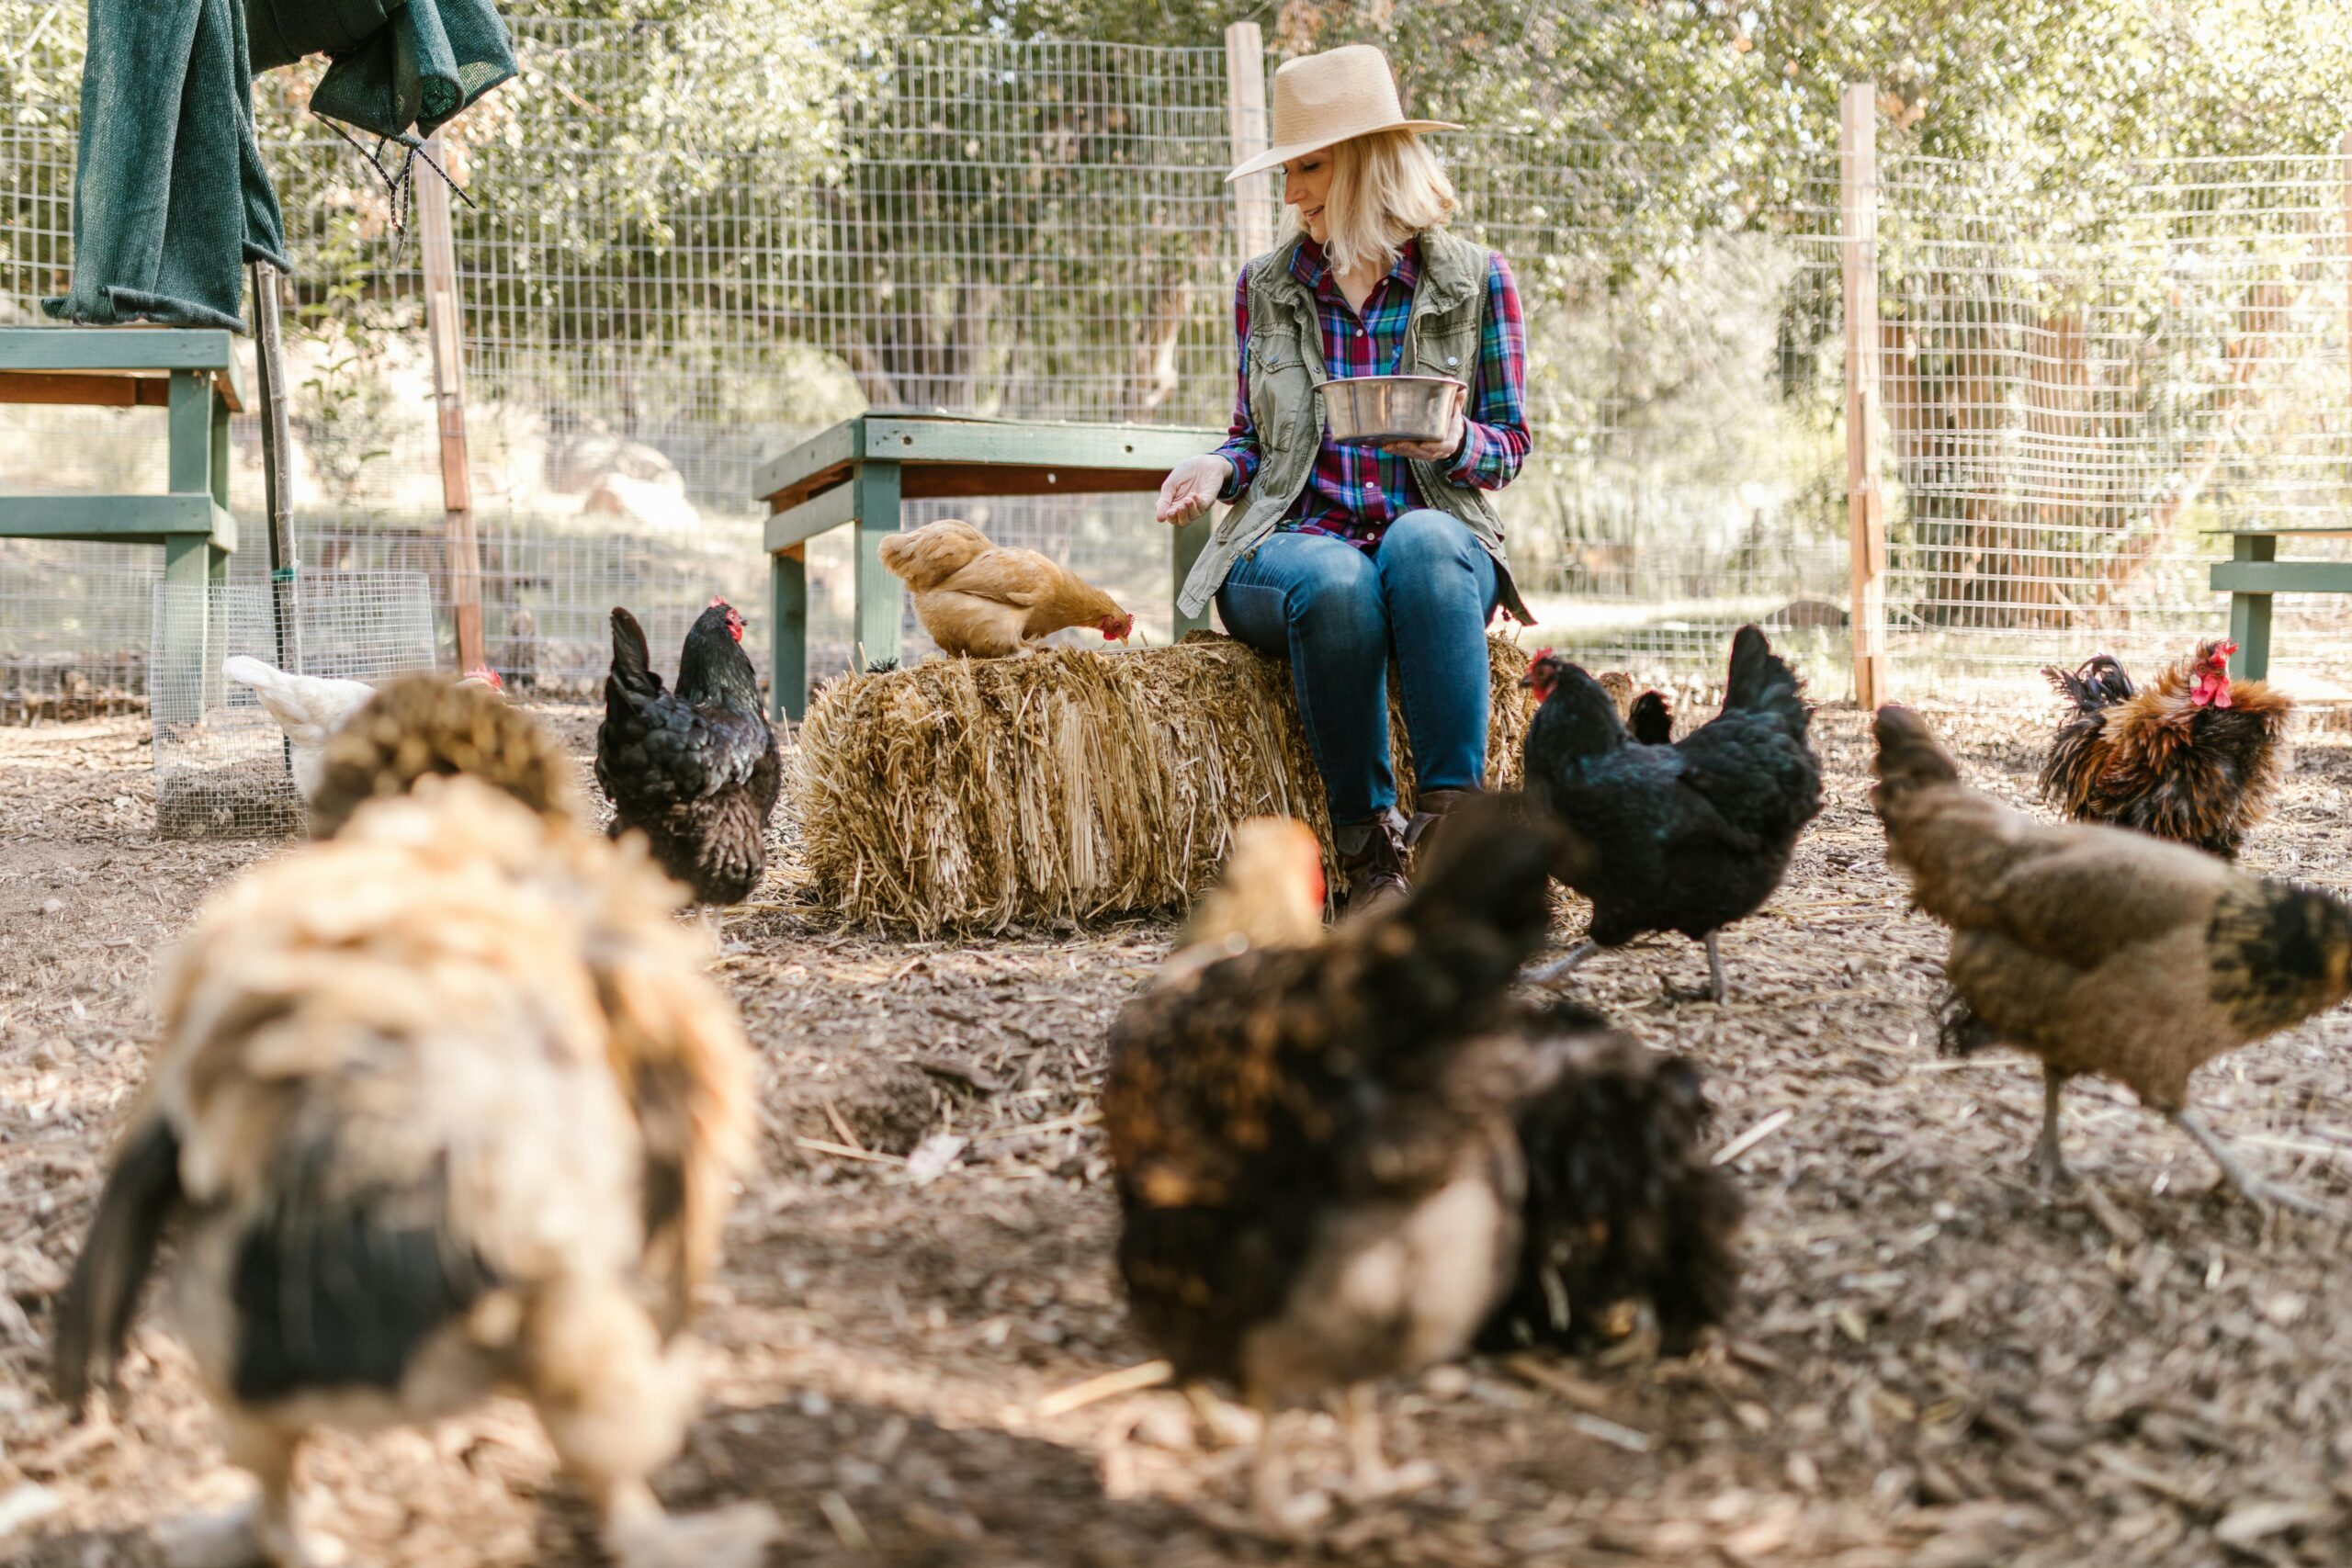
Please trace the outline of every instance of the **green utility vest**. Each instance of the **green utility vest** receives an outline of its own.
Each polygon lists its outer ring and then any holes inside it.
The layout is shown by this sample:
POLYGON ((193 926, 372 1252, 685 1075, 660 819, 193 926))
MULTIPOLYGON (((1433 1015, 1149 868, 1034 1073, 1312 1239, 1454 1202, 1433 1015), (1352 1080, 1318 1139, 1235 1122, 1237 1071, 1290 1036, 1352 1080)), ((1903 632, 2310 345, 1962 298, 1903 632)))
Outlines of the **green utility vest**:
MULTIPOLYGON (((1306 487, 1325 433, 1322 384, 1329 379, 1314 297, 1291 273, 1296 241, 1247 265, 1250 411, 1260 441, 1261 461, 1249 490, 1227 511, 1184 584, 1178 604, 1186 616, 1202 615, 1235 563, 1278 528, 1306 487)), ((1471 380, 1480 348, 1489 252, 1439 229, 1420 234, 1420 272, 1405 333, 1397 372, 1471 380)), ((1461 518, 1497 563, 1501 606, 1526 625, 1533 622, 1513 582, 1506 558, 1500 523, 1487 492, 1453 481, 1441 462, 1410 459, 1409 465, 1425 504, 1461 518)))

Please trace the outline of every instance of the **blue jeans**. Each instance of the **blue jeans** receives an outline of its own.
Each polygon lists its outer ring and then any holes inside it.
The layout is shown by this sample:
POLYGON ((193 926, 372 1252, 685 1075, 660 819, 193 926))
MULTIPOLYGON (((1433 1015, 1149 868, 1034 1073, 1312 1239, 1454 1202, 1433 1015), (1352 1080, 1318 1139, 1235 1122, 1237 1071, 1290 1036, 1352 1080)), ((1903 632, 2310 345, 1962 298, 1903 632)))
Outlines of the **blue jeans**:
POLYGON ((1288 658, 1306 734, 1325 784, 1335 826, 1369 822, 1395 807, 1396 789, 1390 761, 1387 673, 1393 652, 1420 789, 1478 787, 1483 783, 1491 698, 1486 626, 1498 603, 1498 574, 1494 561, 1464 524, 1439 510, 1415 509, 1398 517, 1372 554, 1326 535, 1276 532, 1234 564, 1216 599, 1225 624, 1234 637, 1264 653, 1288 658))

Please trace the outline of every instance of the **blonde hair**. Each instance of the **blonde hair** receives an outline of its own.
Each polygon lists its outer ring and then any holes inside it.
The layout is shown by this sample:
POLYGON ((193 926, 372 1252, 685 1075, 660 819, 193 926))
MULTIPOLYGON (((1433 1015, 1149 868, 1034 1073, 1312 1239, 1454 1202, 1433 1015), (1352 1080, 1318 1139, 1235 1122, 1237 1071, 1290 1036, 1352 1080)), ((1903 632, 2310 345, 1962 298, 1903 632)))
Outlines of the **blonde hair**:
MULTIPOLYGON (((1404 243, 1419 233, 1445 226, 1461 205, 1454 186, 1433 153, 1412 130, 1389 130, 1351 138, 1322 151, 1331 162, 1331 180, 1324 208, 1329 238, 1323 249, 1333 267, 1343 274, 1367 266, 1383 273, 1394 265, 1404 243)), ((1306 231, 1297 207, 1285 205, 1278 243, 1285 243, 1306 231)))

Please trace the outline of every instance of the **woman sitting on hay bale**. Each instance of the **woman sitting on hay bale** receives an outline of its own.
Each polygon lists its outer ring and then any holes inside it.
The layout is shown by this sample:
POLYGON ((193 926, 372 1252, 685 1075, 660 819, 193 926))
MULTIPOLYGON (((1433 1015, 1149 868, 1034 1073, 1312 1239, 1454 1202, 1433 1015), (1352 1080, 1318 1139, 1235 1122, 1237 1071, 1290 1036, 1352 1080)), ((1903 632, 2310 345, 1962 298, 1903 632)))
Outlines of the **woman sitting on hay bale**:
POLYGON ((1214 596, 1227 630, 1247 644, 1290 661, 1297 704, 1327 795, 1351 910, 1405 889, 1405 853, 1440 817, 1482 785, 1490 708, 1487 625, 1498 605, 1532 624, 1506 564, 1499 520, 1487 494, 1514 479, 1531 443, 1524 414, 1524 330, 1515 284, 1503 258, 1445 231, 1458 204, 1453 186, 1417 132, 1454 125, 1404 118, 1385 58, 1371 46, 1351 46, 1286 62, 1274 78, 1272 149, 1237 166, 1228 180, 1282 165, 1285 208, 1280 243, 1244 267, 1236 294, 1240 345, 1238 400, 1228 442, 1174 468, 1159 491, 1159 520, 1182 525, 1219 500, 1235 503, 1182 591, 1183 613, 1197 615, 1214 596), (1325 430, 1325 380, 1406 373, 1465 382, 1435 439, 1342 446, 1325 430), (1400 818, 1387 730, 1386 668, 1393 653, 1417 773, 1418 809, 1410 823, 1400 818))

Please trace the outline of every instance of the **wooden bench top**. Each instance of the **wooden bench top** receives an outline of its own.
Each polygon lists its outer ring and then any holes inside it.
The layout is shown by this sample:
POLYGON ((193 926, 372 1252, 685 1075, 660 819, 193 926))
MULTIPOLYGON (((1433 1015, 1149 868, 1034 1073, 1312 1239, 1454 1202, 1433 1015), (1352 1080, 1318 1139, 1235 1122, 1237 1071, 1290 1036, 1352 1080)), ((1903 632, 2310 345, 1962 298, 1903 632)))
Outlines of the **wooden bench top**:
POLYGON ((1101 493, 1156 490, 1166 471, 1184 457, 1210 450, 1225 439, 1225 429, 1139 424, 1031 422, 900 411, 874 411, 842 423, 757 466, 752 492, 775 511, 786 510, 846 480, 861 463, 888 462, 901 466, 900 492, 903 499, 1068 493, 1101 493))
POLYGON ((177 371, 209 371, 215 389, 233 412, 243 410, 233 359, 233 334, 224 330, 138 326, 0 328, 0 403, 124 407, 169 405, 169 376, 177 371))

